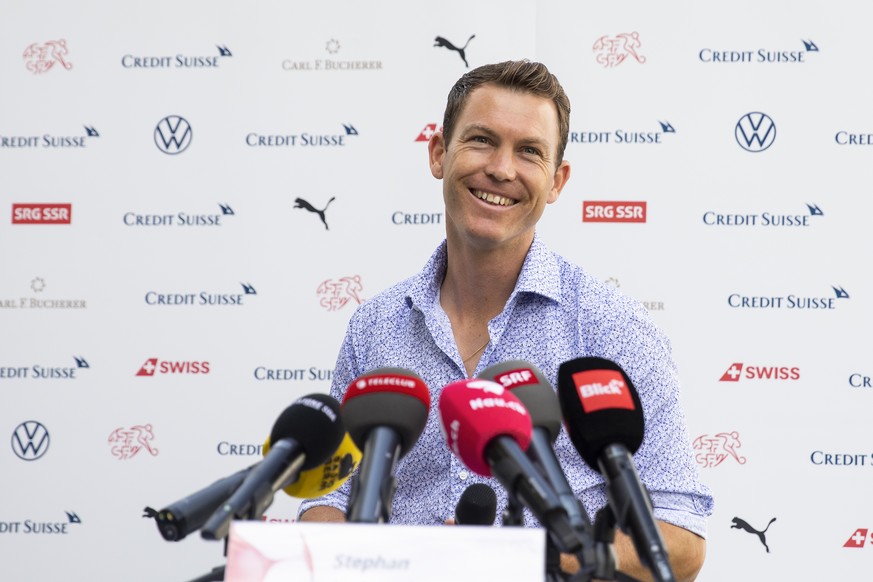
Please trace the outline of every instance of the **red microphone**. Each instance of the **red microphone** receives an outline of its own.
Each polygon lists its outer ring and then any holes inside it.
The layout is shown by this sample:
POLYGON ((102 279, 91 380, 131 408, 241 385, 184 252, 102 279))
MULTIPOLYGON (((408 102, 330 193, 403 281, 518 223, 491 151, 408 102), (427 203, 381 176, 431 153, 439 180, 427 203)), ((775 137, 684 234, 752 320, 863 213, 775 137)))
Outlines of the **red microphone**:
POLYGON ((518 398, 500 385, 489 380, 468 379, 451 383, 443 388, 439 402, 441 429, 450 449, 470 470, 487 477, 494 476, 506 490, 510 500, 528 508, 547 529, 556 545, 561 551, 574 553, 580 549, 581 543, 577 533, 571 526, 566 512, 549 482, 540 474, 525 452, 531 442, 532 424, 527 410, 518 398))

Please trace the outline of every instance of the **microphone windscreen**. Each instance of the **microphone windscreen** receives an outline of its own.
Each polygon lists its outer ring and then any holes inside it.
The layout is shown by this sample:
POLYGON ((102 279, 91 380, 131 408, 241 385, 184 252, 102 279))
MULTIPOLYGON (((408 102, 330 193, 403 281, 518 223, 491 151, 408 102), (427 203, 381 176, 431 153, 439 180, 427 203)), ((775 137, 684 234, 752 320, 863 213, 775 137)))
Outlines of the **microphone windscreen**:
POLYGON ((343 399, 341 409, 344 426, 359 449, 363 450, 369 431, 378 426, 384 426, 396 430, 400 437, 400 457, 404 456, 414 445, 425 428, 430 406, 430 394, 428 388, 422 379, 414 373, 405 368, 378 368, 361 376, 349 384, 343 399))
POLYGON ((612 444, 623 444, 632 455, 642 443, 644 432, 644 420, 640 399, 628 376, 616 363, 606 359, 594 357, 584 357, 561 363, 558 373, 558 397, 569 437, 580 455, 591 468, 599 471, 598 458, 605 446, 612 444))
POLYGON ((561 409, 554 389, 540 370, 531 363, 523 360, 511 360, 488 367, 478 376, 496 382, 512 392, 522 403, 530 415, 533 426, 545 428, 549 434, 551 442, 555 442, 560 432, 562 421, 561 409))
POLYGON ((301 467, 301 471, 311 469, 324 463, 340 444, 345 433, 340 414, 340 404, 330 395, 319 393, 313 393, 300 398, 282 412, 273 427, 270 436, 270 443, 276 443, 283 439, 292 439, 299 443, 305 454, 304 462, 301 467))
POLYGON ((497 503, 495 491, 485 483, 476 483, 467 487, 462 494, 456 506, 455 515, 455 521, 457 525, 493 525, 496 517, 496 507, 497 503))
POLYGON ((451 383, 443 388, 439 402, 441 429, 450 449, 469 469, 482 476, 491 477, 492 473, 485 455, 486 446, 497 436, 508 436, 514 439, 522 450, 527 450, 531 440, 532 426, 529 414, 518 398, 498 384, 489 380, 467 379, 451 383))
MULTIPOLYGON (((347 480, 357 468, 363 455, 346 432, 339 447, 323 464, 305 471, 301 471, 296 481, 284 488, 285 493, 293 497, 301 499, 310 499, 320 497, 337 489, 347 480)), ((268 437, 263 447, 264 456, 269 452, 270 442, 268 437)))

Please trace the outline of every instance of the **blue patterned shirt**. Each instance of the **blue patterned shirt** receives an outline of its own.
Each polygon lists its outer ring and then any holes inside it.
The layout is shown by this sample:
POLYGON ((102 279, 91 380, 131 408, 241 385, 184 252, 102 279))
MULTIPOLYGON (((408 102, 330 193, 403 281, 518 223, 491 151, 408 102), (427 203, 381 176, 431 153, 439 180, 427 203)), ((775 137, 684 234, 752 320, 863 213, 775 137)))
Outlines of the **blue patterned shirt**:
MULTIPOLYGON (((706 517, 712 513, 713 501, 710 490, 700 482, 691 451, 684 415, 679 402, 679 381, 668 338, 653 324, 647 311, 638 303, 552 252, 535 236, 513 291, 503 311, 487 324, 491 340, 481 357, 474 376, 490 366, 509 360, 526 360, 537 366, 555 387, 559 364, 579 357, 596 356, 615 361, 625 370, 642 399, 646 436, 633 458, 642 481, 650 493, 656 518, 705 536, 706 517)), ((440 287, 446 271, 446 244, 444 240, 419 274, 397 284, 359 306, 351 318, 338 359, 330 393, 341 401, 351 380, 378 367, 400 367, 416 372, 425 382, 431 391, 431 410, 420 440, 396 466, 397 488, 392 507, 391 523, 423 525, 440 524, 452 517, 461 494, 471 483, 486 482, 498 495, 498 516, 506 504, 506 494, 498 482, 472 473, 450 452, 440 431, 438 403, 443 386, 468 376, 454 340, 450 321, 440 305, 440 287)), ((569 483, 593 520, 595 512, 608 503, 603 478, 584 463, 562 428, 554 447, 569 483)), ((346 510, 350 482, 325 497, 302 502, 300 513, 319 504, 346 510)), ((528 512, 524 523, 538 524, 528 512)))

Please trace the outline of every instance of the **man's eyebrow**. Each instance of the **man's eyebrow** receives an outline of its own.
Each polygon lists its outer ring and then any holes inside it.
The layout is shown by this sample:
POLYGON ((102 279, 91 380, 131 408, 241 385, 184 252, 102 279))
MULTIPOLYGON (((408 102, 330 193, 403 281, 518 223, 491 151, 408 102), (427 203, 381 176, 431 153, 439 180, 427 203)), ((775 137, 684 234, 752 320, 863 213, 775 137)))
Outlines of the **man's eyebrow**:
MULTIPOLYGON (((498 134, 488 126, 480 123, 473 123, 461 129, 460 135, 466 137, 473 133, 483 133, 491 137, 494 137, 498 134)), ((547 140, 537 137, 532 136, 519 140, 519 144, 526 146, 536 146, 544 150, 548 148, 547 140)))

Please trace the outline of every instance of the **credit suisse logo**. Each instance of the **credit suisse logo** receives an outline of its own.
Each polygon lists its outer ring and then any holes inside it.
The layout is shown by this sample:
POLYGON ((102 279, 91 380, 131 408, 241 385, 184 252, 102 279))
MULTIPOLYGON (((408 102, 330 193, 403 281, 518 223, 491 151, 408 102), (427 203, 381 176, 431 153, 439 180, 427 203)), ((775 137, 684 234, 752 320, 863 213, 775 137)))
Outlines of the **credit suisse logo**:
POLYGON ((747 380, 800 380, 800 371, 798 367, 776 366, 767 366, 745 365, 742 363, 734 363, 723 373, 719 381, 722 382, 738 382, 742 379, 747 380))
POLYGON ((18 380, 31 379, 56 379, 73 380, 77 379, 77 372, 83 369, 91 368, 85 358, 78 356, 72 356, 76 366, 36 364, 29 366, 0 366, 0 380, 7 379, 14 379, 18 380))
POLYGON ((651 127, 630 129, 626 128, 621 128, 610 131, 596 131, 592 130, 570 131, 568 137, 568 143, 591 144, 625 144, 658 145, 666 142, 665 135, 676 134, 676 130, 668 121, 658 121, 658 128, 651 127))
POLYGON ((57 520, 41 518, 39 519, 26 519, 18 521, 0 521, 0 534, 50 535, 67 535, 73 530, 67 528, 72 524, 81 524, 82 522, 76 512, 72 512, 66 511, 66 520, 57 520))
POLYGON ((12 203, 12 224, 31 224, 66 225, 71 224, 72 218, 72 203, 12 203))
POLYGON ((236 306, 243 306, 249 296, 258 295, 255 287, 248 283, 240 283, 243 292, 237 292, 199 291, 201 292, 147 291, 144 298, 147 305, 154 306, 217 306, 221 307, 236 306))
POLYGON ((84 134, 57 134, 47 133, 40 135, 0 135, 0 148, 11 149, 30 149, 34 148, 53 149, 74 149, 87 148, 91 142, 91 138, 98 138, 101 134, 92 126, 83 125, 84 134))
POLYGON ((811 40, 801 40, 795 46, 777 49, 771 48, 746 49, 726 48, 703 48, 698 53, 698 58, 702 63, 725 64, 789 64, 806 63, 810 53, 819 53, 819 47, 811 40))
POLYGON ((606 222, 629 223, 645 223, 647 219, 647 203, 644 201, 584 201, 583 205, 582 222, 606 222))
POLYGON ((728 296, 728 304, 731 308, 742 309, 787 309, 810 310, 835 310, 842 301, 850 298, 849 294, 842 286, 831 286, 833 293, 833 297, 825 293, 817 296, 799 295, 790 294, 786 296, 782 295, 746 295, 738 293, 733 293, 728 296))
POLYGON ((799 210, 795 212, 771 212, 767 211, 758 213, 742 212, 733 211, 729 212, 707 211, 703 215, 703 222, 706 226, 731 227, 808 228, 818 221, 817 217, 825 216, 823 210, 816 204, 806 203, 806 211, 799 210))
POLYGON ((166 56, 124 54, 121 59, 121 66, 128 70, 143 69, 216 69, 221 66, 225 59, 233 56, 231 50, 225 45, 215 45, 215 49, 201 55, 191 55, 179 54, 166 56))
POLYGON ((151 377, 156 375, 173 374, 208 374, 210 371, 210 363, 207 361, 178 361, 160 360, 157 358, 148 358, 137 372, 135 376, 140 376, 151 377))
POLYGON ((873 379, 871 376, 861 373, 854 373, 849 376, 849 386, 856 388, 873 388, 873 379))
POLYGON ((183 211, 161 212, 142 212, 128 211, 123 216, 123 222, 126 226, 135 227, 208 227, 223 226, 223 219, 228 216, 234 216, 235 212, 230 205, 218 203, 219 211, 209 212, 206 208, 199 212, 183 211))
POLYGON ((245 137, 246 146, 258 148, 308 148, 321 147, 325 148, 344 147, 354 142, 354 137, 359 135, 357 129, 351 123, 343 123, 341 132, 335 130, 317 131, 306 131, 294 133, 283 132, 279 133, 275 132, 267 133, 249 132, 245 137))

